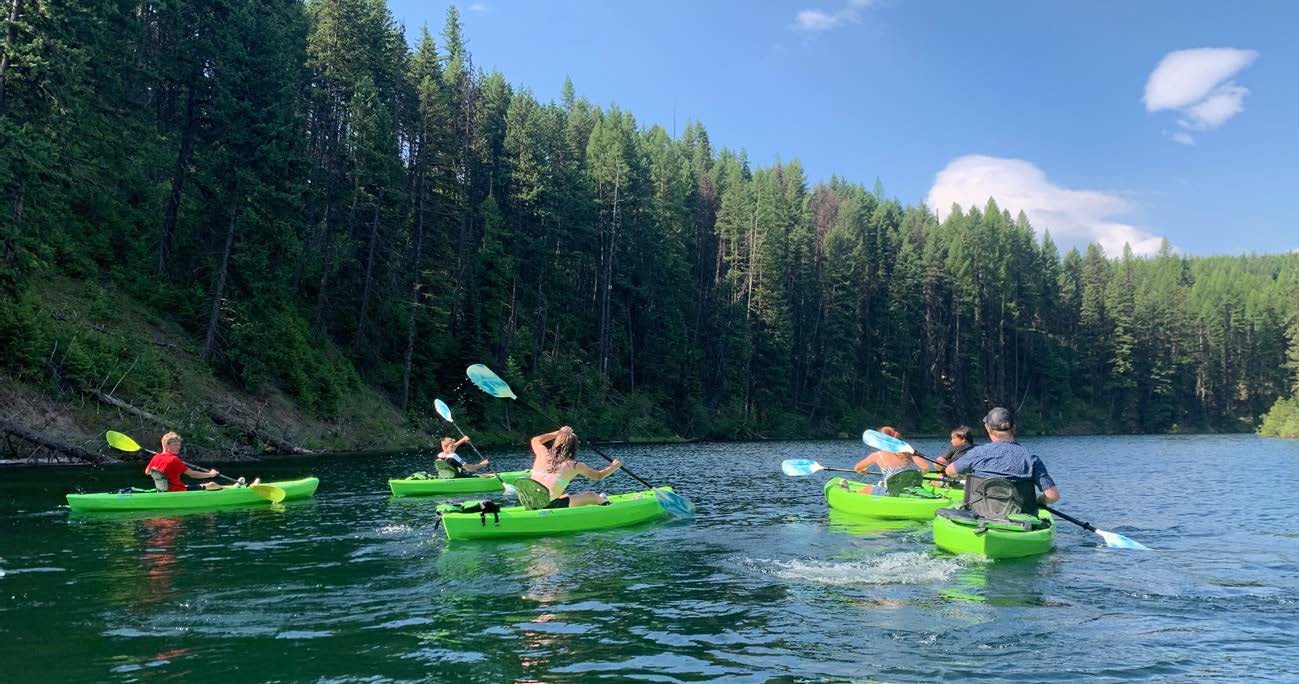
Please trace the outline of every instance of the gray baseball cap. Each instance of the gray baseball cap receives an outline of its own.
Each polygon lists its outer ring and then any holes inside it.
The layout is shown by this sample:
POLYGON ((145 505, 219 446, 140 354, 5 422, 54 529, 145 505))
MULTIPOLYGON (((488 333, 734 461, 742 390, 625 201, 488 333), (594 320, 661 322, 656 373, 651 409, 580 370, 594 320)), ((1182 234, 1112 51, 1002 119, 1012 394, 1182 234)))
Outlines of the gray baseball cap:
POLYGON ((988 429, 1000 432, 1008 431, 1014 429, 1014 424, 1011 413, 1008 409, 1001 407, 995 407, 989 411, 982 421, 988 429))

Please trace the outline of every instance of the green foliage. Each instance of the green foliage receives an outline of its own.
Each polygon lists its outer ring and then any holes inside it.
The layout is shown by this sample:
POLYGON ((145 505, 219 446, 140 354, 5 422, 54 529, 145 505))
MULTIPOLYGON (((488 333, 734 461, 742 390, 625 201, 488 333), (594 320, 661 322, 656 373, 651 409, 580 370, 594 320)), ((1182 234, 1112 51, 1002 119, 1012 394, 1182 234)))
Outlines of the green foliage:
MULTIPOLYGON (((1067 251, 997 204, 933 211, 887 198, 878 179, 870 186, 837 178, 811 185, 797 160, 754 168, 743 151, 713 148, 703 123, 689 122, 679 138, 614 106, 594 107, 566 80, 559 102, 539 102, 529 90, 475 68, 457 9, 449 9, 439 41, 423 28, 413 50, 383 0, 237 0, 91 4, 27 3, 0 115, 0 365, 21 379, 61 391, 94 389, 135 364, 122 386, 142 395, 167 394, 210 373, 257 394, 279 388, 319 417, 341 416, 368 385, 398 402, 412 420, 461 387, 467 363, 489 361, 523 392, 594 437, 765 437, 845 434, 878 422, 934 432, 974 420, 993 403, 1014 406, 1029 430, 1247 429, 1299 383, 1299 255, 1183 258, 1167 246, 1155 257, 1105 255, 1098 245, 1067 251), (177 343, 203 352, 202 369, 170 369, 146 342, 114 329, 119 306, 145 306, 131 316, 179 333, 177 343), (30 288, 62 277, 83 284, 76 320, 54 321, 40 313, 30 288)), ((481 429, 512 435, 549 428, 501 403, 466 407, 481 429)))
POLYGON ((1287 398, 1278 400, 1264 418, 1258 433, 1263 436, 1268 437, 1299 438, 1299 398, 1287 398))

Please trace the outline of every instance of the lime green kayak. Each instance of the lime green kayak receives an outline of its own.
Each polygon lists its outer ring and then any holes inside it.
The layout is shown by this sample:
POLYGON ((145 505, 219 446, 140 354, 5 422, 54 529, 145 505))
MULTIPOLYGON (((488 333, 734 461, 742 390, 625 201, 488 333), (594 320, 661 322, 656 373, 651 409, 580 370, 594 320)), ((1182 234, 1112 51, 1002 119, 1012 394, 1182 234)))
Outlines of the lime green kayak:
MULTIPOLYGON (((246 487, 228 487, 223 489, 174 492, 143 491, 116 493, 68 494, 66 498, 70 509, 75 512, 110 511, 143 511, 186 510, 250 504, 269 504, 268 500, 246 487)), ((319 479, 312 476, 297 480, 262 483, 284 489, 286 500, 301 499, 313 496, 319 484, 319 479)))
POLYGON ((497 473, 493 476, 477 476, 448 479, 389 479, 389 485, 394 496, 456 495, 461 494, 503 491, 503 482, 511 482, 516 479, 529 476, 530 470, 497 473))
POLYGON ((951 507, 953 502, 963 499, 963 491, 925 485, 925 490, 933 493, 936 498, 928 498, 907 495, 891 496, 877 496, 857 491, 867 484, 837 477, 829 480, 823 488, 828 505, 833 509, 857 515, 886 519, 913 520, 930 520, 938 509, 951 507), (847 483, 848 488, 844 488, 843 483, 847 483))
MULTIPOLYGON (((479 513, 443 512, 440 517, 447 536, 450 540, 536 537, 629 526, 663 517, 666 513, 653 491, 643 491, 609 496, 610 505, 593 505, 559 509, 528 510, 520 506, 502 508, 498 513, 479 513)), ((667 491, 672 491, 670 487, 662 487, 667 491)))
MULTIPOLYGON (((933 521, 933 540, 938 547, 955 554, 973 554, 992 559, 1017 558, 1045 554, 1053 548, 1055 532, 1052 515, 1042 508, 1032 530, 1025 530, 1019 526, 990 522, 986 522, 986 529, 980 531, 978 519, 957 516, 947 517, 946 512, 938 514, 933 521)), ((1030 515, 1016 515, 1011 519, 1034 520, 1030 515)))

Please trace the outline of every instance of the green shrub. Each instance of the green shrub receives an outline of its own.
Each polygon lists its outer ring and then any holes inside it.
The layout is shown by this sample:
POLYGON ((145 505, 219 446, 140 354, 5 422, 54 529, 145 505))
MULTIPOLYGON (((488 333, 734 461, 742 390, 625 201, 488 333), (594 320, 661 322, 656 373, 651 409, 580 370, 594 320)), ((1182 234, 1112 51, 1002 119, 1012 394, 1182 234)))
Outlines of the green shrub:
POLYGON ((1299 438, 1299 397, 1285 399, 1279 399, 1264 418, 1258 433, 1263 436, 1270 437, 1299 438))

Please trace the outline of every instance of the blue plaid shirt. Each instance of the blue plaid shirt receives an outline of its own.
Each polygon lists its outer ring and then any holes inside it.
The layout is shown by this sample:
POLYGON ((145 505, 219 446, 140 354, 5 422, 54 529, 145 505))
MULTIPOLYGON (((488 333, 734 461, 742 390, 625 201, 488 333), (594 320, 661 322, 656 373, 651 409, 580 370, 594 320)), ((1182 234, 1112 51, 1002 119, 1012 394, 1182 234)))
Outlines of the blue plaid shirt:
POLYGON ((1041 492, 1056 486, 1040 458, 1018 443, 1005 441, 994 441, 969 449, 953 463, 955 471, 960 474, 971 474, 980 478, 999 477, 1014 480, 1032 480, 1041 492))

